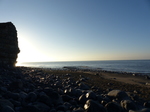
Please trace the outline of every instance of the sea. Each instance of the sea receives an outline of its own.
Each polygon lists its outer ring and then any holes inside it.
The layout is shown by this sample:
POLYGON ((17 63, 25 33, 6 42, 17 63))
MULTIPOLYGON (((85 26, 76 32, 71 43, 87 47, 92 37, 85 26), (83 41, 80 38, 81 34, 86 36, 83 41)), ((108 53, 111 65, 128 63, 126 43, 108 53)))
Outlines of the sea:
POLYGON ((54 62, 26 62, 18 64, 17 65, 17 66, 32 67, 44 68, 59 69, 63 69, 67 67, 72 67, 82 69, 100 70, 101 70, 117 72, 120 72, 135 73, 145 74, 150 75, 150 60, 110 60, 108 61, 70 61, 54 62))

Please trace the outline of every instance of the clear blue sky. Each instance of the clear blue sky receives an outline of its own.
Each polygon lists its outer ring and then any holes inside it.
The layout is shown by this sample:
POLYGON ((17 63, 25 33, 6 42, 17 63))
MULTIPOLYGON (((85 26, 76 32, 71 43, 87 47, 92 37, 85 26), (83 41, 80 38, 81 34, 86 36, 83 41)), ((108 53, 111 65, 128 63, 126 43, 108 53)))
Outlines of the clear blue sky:
POLYGON ((18 56, 18 62, 35 61, 75 61, 98 60, 117 60, 140 59, 150 59, 150 0, 0 0, 0 22, 5 22, 9 21, 13 22, 17 29, 18 33, 18 37, 19 47, 21 51, 18 56))

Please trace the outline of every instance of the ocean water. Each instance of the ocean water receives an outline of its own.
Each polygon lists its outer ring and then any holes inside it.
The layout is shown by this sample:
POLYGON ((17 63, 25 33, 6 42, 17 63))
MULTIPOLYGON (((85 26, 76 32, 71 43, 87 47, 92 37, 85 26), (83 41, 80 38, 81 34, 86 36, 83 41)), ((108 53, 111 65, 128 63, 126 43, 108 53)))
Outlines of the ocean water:
POLYGON ((96 69, 96 70, 98 69, 110 71, 122 72, 137 73, 149 74, 150 76, 150 60, 120 60, 114 61, 114 60, 112 61, 76 61, 60 62, 29 62, 18 64, 18 66, 34 67, 51 68, 62 69, 62 68, 67 66, 68 67, 75 67, 83 69, 96 69))

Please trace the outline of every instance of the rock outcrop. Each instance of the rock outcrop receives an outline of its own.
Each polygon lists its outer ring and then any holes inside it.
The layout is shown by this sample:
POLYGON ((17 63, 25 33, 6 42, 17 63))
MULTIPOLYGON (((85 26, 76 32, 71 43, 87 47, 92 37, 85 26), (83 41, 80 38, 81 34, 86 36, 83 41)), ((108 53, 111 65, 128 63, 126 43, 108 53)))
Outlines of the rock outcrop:
POLYGON ((14 23, 8 22, 6 23, 0 23, 0 66, 14 66, 16 63, 17 56, 20 51, 18 45, 17 31, 14 25, 12 24, 14 23))

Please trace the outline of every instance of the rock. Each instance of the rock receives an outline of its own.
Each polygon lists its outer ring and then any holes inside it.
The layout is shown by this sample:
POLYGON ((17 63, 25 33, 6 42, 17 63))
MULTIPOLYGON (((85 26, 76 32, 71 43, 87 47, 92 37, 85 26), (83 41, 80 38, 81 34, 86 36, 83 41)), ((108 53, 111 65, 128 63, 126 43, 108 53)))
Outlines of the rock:
POLYGON ((148 82, 145 84, 148 86, 150 86, 150 83, 148 82))
POLYGON ((49 96, 51 100, 54 105, 62 104, 63 103, 62 98, 57 92, 54 91, 50 93, 49 96))
POLYGON ((12 99, 8 100, 16 107, 20 107, 21 105, 22 104, 18 101, 12 99))
POLYGON ((7 92, 7 88, 5 87, 0 87, 0 91, 3 92, 1 91, 6 92, 7 92))
POLYGON ((37 98, 37 96, 34 92, 30 92, 30 94, 29 92, 26 98, 26 101, 29 102, 34 102, 37 98))
POLYGON ((19 94, 21 99, 26 99, 28 95, 29 94, 27 94, 24 92, 20 92, 19 94))
POLYGON ((97 97, 97 100, 100 104, 101 102, 103 99, 104 98, 100 95, 95 96, 97 97))
POLYGON ((78 85, 80 89, 85 90, 89 90, 90 89, 87 85, 83 83, 79 83, 78 85))
POLYGON ((15 66, 17 57, 17 55, 20 51, 18 47, 18 43, 17 32, 15 26, 14 27, 13 23, 9 22, 5 23, 0 23, 0 52, 1 50, 0 55, 0 66, 15 66))
POLYGON ((101 103, 104 107, 108 102, 106 100, 102 100, 101 103))
POLYGON ((144 103, 144 105, 146 108, 150 108, 150 101, 148 101, 144 103))
POLYGON ((64 102, 68 102, 73 99, 71 96, 67 95, 62 95, 62 98, 64 102))
POLYGON ((85 108, 86 112, 106 112, 106 110, 102 105, 95 101, 91 100, 87 100, 85 105, 84 106, 84 110, 85 108))
POLYGON ((68 102, 72 105, 75 105, 76 107, 77 103, 75 99, 72 100, 71 100, 68 102))
POLYGON ((37 107, 33 105, 28 105, 24 107, 23 107, 20 112, 41 112, 38 107, 37 107))
POLYGON ((57 111, 61 111, 66 112, 67 111, 67 107, 64 105, 58 105, 56 109, 57 111))
POLYGON ((150 112, 150 109, 149 108, 145 108, 137 111, 131 110, 128 111, 131 112, 150 112))
POLYGON ((150 77, 146 75, 145 78, 146 79, 150 79, 150 77))
POLYGON ((13 109, 9 106, 4 106, 1 110, 0 108, 0 112, 15 112, 14 109, 13 109))
POLYGON ((129 99, 129 98, 126 92, 119 90, 113 90, 111 91, 107 94, 107 95, 112 98, 118 98, 119 100, 128 99, 129 99))
POLYGON ((97 98, 95 93, 91 91, 91 92, 86 93, 86 97, 87 99, 91 99, 96 100, 96 98, 97 98))
POLYGON ((137 110, 137 105, 136 107, 135 103, 130 100, 122 100, 121 103, 121 107, 125 109, 126 110, 137 110))
POLYGON ((78 89, 75 89, 76 92, 75 96, 78 97, 82 95, 82 90, 78 89))
POLYGON ((110 102, 106 104, 105 107, 107 110, 107 112, 122 112, 123 111, 122 107, 118 104, 114 102, 110 102))
POLYGON ((15 100, 19 100, 20 96, 19 93, 13 93, 9 91, 5 94, 5 97, 11 98, 15 100))
POLYGON ((39 101, 49 106, 53 105, 52 104, 52 100, 48 97, 50 96, 45 95, 41 95, 39 99, 39 101))
POLYGON ((72 105, 68 102, 64 102, 64 104, 63 104, 67 109, 67 110, 71 108, 72 105))
POLYGON ((15 80, 9 85, 9 89, 11 90, 24 88, 23 87, 23 82, 19 79, 15 80))
POLYGON ((65 89, 64 93, 70 95, 71 96, 75 96, 76 94, 76 93, 75 89, 71 88, 67 89, 65 89))
POLYGON ((14 108, 14 105, 8 100, 4 99, 0 99, 0 107, 3 107, 8 106, 12 108, 14 108))
POLYGON ((85 94, 82 94, 79 98, 80 105, 81 104, 85 104, 88 99, 87 99, 85 94))
POLYGON ((35 102, 31 105, 33 105, 41 111, 39 112, 48 112, 50 109, 50 107, 43 103, 39 102, 35 102))
POLYGON ((83 108, 79 107, 80 108, 74 108, 72 112, 85 112, 83 108))
POLYGON ((59 112, 55 110, 57 109, 52 109, 48 112, 59 112))

